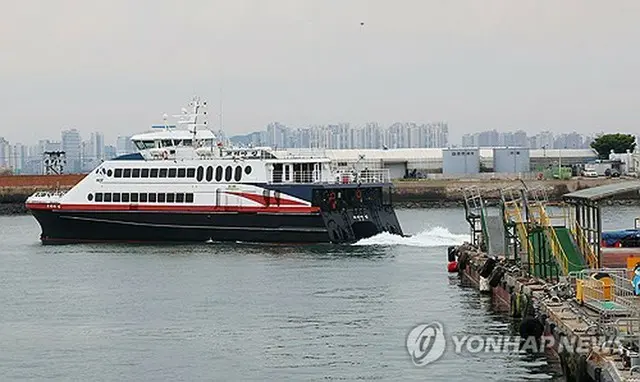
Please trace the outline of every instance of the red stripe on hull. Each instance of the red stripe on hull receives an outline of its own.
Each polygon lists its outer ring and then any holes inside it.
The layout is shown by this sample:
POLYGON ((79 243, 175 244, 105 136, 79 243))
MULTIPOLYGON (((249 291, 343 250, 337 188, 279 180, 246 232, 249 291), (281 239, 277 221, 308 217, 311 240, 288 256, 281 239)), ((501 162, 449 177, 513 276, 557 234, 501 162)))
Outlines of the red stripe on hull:
POLYGON ((157 212, 228 212, 251 213, 315 213, 320 211, 319 207, 303 206, 292 206, 288 207, 278 206, 263 207, 225 206, 207 206, 185 205, 157 205, 113 204, 63 204, 55 205, 43 203, 27 203, 26 207, 31 210, 70 211, 134 211, 157 212))

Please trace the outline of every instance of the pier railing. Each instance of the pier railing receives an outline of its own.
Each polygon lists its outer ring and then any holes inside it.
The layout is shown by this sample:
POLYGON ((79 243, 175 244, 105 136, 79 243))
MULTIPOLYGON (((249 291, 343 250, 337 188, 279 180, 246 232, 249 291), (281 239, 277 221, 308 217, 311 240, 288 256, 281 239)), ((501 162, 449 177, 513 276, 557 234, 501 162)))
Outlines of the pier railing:
POLYGON ((552 254, 560 266, 562 271, 565 275, 569 273, 569 260, 556 234, 551 218, 547 214, 544 206, 540 203, 536 203, 530 206, 530 215, 531 219, 534 223, 538 224, 543 228, 551 249, 552 254))
POLYGON ((515 225, 516 231, 520 241, 521 247, 527 252, 527 256, 531 274, 535 267, 534 249, 527 233, 524 220, 522 214, 522 212, 516 200, 512 201, 504 201, 504 206, 505 220, 511 222, 515 225))
POLYGON ((587 237, 584 230, 578 222, 574 220, 572 226, 572 231, 576 240, 576 243, 580 251, 585 257, 589 267, 593 269, 597 268, 598 262, 597 256, 594 251, 592 246, 588 243, 587 237))
POLYGON ((580 303, 597 312, 600 318, 598 324, 602 332, 610 334, 636 336, 640 335, 640 299, 634 293, 630 277, 629 270, 625 269, 601 268, 597 269, 586 269, 579 272, 571 273, 570 277, 575 279, 576 300, 580 303))

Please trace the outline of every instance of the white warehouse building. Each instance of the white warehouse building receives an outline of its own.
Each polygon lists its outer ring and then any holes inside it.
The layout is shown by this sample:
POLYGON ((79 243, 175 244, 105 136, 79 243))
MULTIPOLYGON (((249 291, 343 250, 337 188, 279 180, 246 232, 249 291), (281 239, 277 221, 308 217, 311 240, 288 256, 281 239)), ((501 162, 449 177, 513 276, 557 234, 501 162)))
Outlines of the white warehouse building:
MULTIPOLYGON (((407 175, 411 176, 424 177, 428 174, 443 174, 443 152, 449 149, 433 148, 403 148, 401 149, 334 149, 318 150, 298 149, 278 150, 277 154, 302 156, 313 155, 323 155, 331 159, 333 166, 346 168, 356 166, 372 168, 388 168, 392 179, 403 178, 407 175)), ((597 159, 597 153, 591 149, 528 149, 530 171, 536 172, 561 162, 563 166, 569 166, 577 164, 583 164, 597 159)), ((475 155, 479 154, 479 162, 480 172, 493 172, 494 162, 494 148, 462 148, 454 150, 473 150, 475 155)))

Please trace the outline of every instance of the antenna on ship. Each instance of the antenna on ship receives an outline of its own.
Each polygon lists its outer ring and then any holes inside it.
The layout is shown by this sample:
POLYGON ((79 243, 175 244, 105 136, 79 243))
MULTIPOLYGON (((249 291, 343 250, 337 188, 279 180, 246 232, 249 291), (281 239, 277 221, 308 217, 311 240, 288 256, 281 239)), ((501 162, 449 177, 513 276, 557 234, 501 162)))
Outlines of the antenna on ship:
POLYGON ((191 112, 185 108, 182 108, 181 114, 173 116, 179 118, 178 124, 182 124, 187 125, 187 130, 193 134, 193 139, 195 142, 198 127, 206 127, 208 123, 206 119, 207 111, 205 110, 207 105, 207 101, 201 101, 200 97, 194 96, 191 102, 190 101, 188 106, 191 108, 191 112))

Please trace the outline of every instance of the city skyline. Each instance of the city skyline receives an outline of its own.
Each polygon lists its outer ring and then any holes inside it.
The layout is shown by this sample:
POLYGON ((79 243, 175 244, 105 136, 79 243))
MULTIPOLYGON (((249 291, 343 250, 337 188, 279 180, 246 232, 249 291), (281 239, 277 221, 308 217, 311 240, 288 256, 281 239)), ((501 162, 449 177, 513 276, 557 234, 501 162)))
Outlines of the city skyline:
POLYGON ((102 130, 107 141, 138 132, 161 120, 162 113, 175 114, 194 93, 210 101, 212 116, 217 116, 223 103, 225 131, 230 135, 246 134, 276 120, 288 126, 319 125, 333 121, 363 124, 372 119, 385 127, 398 119, 409 121, 446 120, 451 128, 450 139, 457 142, 463 134, 500 127, 519 128, 529 132, 577 130, 591 135, 599 131, 627 131, 635 129, 640 117, 636 104, 640 55, 634 50, 640 30, 640 2, 621 0, 613 4, 593 1, 521 2, 502 0, 444 2, 407 0, 398 2, 325 0, 221 1, 191 0, 187 6, 175 1, 153 1, 151 18, 149 4, 119 0, 92 4, 80 1, 58 0, 50 2, 18 2, 4 9, 5 20, 0 27, 0 48, 5 54, 0 62, 0 96, 3 118, 0 135, 13 142, 54 138, 60 128, 78 128, 83 135, 102 130))
MULTIPOLYGON (((344 123, 312 126, 308 127, 292 127, 276 122, 270 123, 262 130, 243 135, 229 137, 230 143, 238 145, 269 146, 273 148, 376 149, 471 147, 528 147, 534 149, 546 148, 551 149, 577 149, 590 148, 589 144, 597 135, 586 135, 575 132, 565 133, 556 133, 547 130, 531 136, 523 130, 500 131, 496 129, 464 135, 459 142, 450 142, 448 123, 435 121, 425 123, 405 122, 397 122, 387 126, 374 122, 361 126, 344 123)), ((87 135, 76 129, 60 130, 59 140, 42 139, 32 143, 11 142, 0 136, 0 169, 11 169, 14 173, 34 174, 43 173, 43 153, 47 151, 65 151, 65 171, 72 173, 91 171, 103 160, 136 151, 130 136, 119 136, 113 141, 105 139, 104 133, 94 131, 87 135)))

